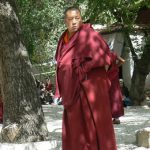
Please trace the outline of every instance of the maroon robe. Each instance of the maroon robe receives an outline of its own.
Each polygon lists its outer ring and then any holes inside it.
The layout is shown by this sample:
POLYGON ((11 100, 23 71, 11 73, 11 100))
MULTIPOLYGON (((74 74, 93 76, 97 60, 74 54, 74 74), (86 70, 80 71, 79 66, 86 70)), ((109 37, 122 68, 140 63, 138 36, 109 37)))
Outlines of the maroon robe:
POLYGON ((88 24, 83 24, 80 28, 71 38, 68 44, 64 44, 64 37, 67 31, 64 32, 59 41, 57 50, 56 54, 57 66, 57 79, 58 89, 63 101, 64 109, 63 117, 62 138, 62 150, 116 150, 116 145, 114 131, 112 123, 110 107, 108 89, 109 91, 109 81, 104 66, 109 65, 111 61, 109 55, 110 51, 107 45, 99 34, 93 30, 93 28, 88 24))
POLYGON ((111 54, 111 58, 112 62, 110 69, 108 71, 108 76, 110 80, 111 84, 109 93, 110 95, 110 100, 111 108, 112 118, 118 118, 124 115, 124 111, 122 99, 122 94, 120 85, 119 80, 119 67, 116 63, 117 59, 117 55, 116 54, 112 52, 111 54))

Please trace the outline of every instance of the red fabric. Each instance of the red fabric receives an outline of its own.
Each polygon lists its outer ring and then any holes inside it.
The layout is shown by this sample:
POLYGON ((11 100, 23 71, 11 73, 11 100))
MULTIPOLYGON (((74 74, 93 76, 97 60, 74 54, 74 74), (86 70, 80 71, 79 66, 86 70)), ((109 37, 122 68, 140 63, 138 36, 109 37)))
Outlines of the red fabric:
POLYGON ((120 85, 119 80, 119 68, 117 64, 116 63, 117 59, 117 55, 116 54, 112 52, 111 54, 112 62, 110 69, 108 71, 108 76, 110 80, 111 84, 109 93, 110 97, 111 110, 112 114, 112 118, 117 118, 124 115, 124 111, 122 99, 122 94, 120 85))
POLYGON ((67 31, 62 35, 59 42, 56 54, 57 66, 57 79, 58 89, 63 101, 64 108, 63 119, 62 142, 62 150, 116 150, 116 146, 113 126, 112 123, 110 107, 108 89, 109 91, 109 81, 107 77, 107 74, 103 66, 111 62, 109 54, 109 49, 107 45, 98 33, 94 31, 92 27, 88 24, 83 24, 79 31, 75 33, 67 44, 64 43, 64 36, 67 31))
POLYGON ((52 90, 53 84, 51 83, 47 83, 46 88, 47 92, 48 91, 52 90))
POLYGON ((64 37, 64 43, 67 44, 69 42, 68 33, 67 31, 64 37))
POLYGON ((54 98, 60 98, 59 88, 58 85, 57 76, 56 74, 55 87, 55 91, 54 98))

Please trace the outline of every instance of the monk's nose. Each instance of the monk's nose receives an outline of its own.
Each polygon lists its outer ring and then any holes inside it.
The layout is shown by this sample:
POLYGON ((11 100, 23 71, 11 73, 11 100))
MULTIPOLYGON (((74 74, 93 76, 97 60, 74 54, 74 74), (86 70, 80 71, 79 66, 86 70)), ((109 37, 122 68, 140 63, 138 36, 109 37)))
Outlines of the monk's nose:
POLYGON ((75 18, 73 18, 72 23, 75 24, 77 22, 75 18))

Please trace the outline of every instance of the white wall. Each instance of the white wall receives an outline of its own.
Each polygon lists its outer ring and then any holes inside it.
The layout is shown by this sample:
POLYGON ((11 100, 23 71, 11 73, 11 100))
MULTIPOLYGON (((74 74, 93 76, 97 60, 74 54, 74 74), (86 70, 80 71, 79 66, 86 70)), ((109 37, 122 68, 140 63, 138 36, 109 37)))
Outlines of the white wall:
MULTIPOLYGON (((123 57, 126 61, 122 66, 122 71, 124 83, 128 88, 129 90, 131 83, 131 78, 133 73, 133 69, 134 63, 132 59, 132 57, 130 51, 127 47, 125 47, 125 51, 122 51, 124 43, 124 37, 122 33, 120 32, 116 32, 114 33, 102 35, 103 37, 106 41, 112 50, 113 48, 114 50, 118 55, 122 55, 123 57)), ((146 89, 150 89, 150 73, 147 77, 145 87, 146 89)), ((143 44, 139 44, 142 43, 141 37, 143 36, 139 35, 138 40, 140 43, 138 44, 141 45, 143 44)), ((133 35, 132 37, 134 38, 133 35)))

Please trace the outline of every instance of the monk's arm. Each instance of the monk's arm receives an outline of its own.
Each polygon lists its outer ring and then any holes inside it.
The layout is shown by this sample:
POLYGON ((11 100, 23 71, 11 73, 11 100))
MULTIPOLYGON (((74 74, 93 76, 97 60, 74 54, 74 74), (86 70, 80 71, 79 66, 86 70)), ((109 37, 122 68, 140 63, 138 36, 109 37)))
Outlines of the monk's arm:
POLYGON ((117 64, 120 68, 121 65, 125 63, 125 61, 122 57, 118 56, 117 55, 118 63, 117 64))

